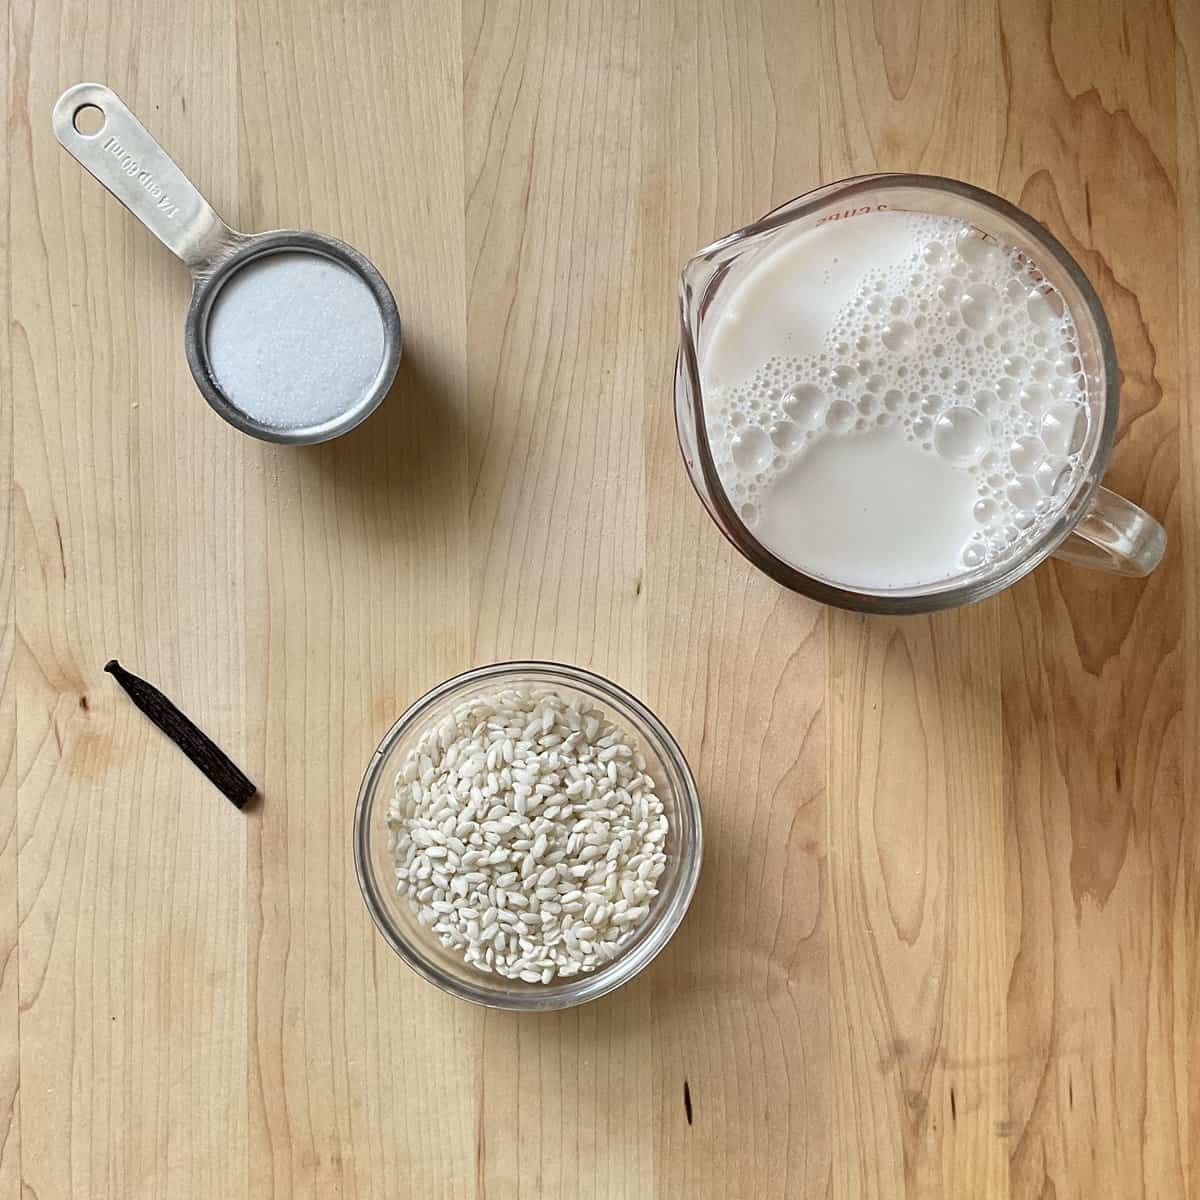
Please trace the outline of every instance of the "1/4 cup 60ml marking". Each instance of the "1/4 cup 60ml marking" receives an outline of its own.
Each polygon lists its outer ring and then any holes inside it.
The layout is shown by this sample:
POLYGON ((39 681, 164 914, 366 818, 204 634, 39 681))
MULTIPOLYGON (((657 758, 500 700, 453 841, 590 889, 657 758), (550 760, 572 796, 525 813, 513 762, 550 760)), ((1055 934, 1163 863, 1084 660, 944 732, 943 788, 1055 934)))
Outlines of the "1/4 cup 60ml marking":
POLYGON ((185 323, 185 347, 190 369, 202 394, 218 413, 243 433, 277 443, 306 444, 329 440, 354 428, 378 406, 394 380, 401 354, 401 324, 392 292, 374 265, 357 250, 327 235, 293 229, 246 235, 229 227, 116 95, 102 84, 79 83, 62 94, 53 111, 53 129, 62 146, 189 267, 193 278, 192 297, 185 323))

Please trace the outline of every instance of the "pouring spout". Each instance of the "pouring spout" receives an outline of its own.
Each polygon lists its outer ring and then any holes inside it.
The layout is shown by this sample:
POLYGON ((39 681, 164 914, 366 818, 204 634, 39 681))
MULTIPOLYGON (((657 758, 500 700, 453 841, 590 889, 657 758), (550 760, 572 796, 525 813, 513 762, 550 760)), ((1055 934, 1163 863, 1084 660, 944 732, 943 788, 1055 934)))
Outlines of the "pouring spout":
POLYGON ((704 296, 711 290, 714 280, 723 275, 729 264, 728 258, 715 252, 714 247, 710 247, 691 258, 685 265, 681 273, 681 285, 684 295, 696 303, 701 302, 704 296))
POLYGON ((681 272, 680 289, 681 314, 686 328, 697 329, 714 298, 721 283, 733 264, 734 256, 719 253, 710 248, 690 259, 681 272))
POLYGON ((712 262, 702 254, 690 259, 684 266, 681 272, 681 286, 685 294, 694 294, 702 292, 705 284, 712 274, 712 262))

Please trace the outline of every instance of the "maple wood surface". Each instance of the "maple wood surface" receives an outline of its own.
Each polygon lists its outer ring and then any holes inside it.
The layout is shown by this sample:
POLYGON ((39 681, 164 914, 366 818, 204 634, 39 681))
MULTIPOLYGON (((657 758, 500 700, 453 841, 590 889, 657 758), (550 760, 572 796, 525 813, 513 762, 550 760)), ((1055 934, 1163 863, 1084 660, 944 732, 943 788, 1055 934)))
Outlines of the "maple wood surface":
POLYGON ((850 0, 657 0, 162 4, 13 0, 3 82, 8 110, 0 481, 0 1200, 153 1197, 673 1198, 1152 1197, 1200 1196, 1200 6, 1181 0, 850 0), (694 250, 822 181, 894 168, 957 176, 1003 194, 1048 224, 1092 276, 1114 328, 1125 385, 1109 484, 1163 519, 1171 541, 1161 569, 1139 582, 1049 562, 995 600, 939 617, 885 621, 820 608, 756 574, 722 539, 697 502, 679 459, 671 410, 678 270, 694 250), (599 1003, 553 1016, 487 1012, 453 1001, 412 975, 375 933, 359 896, 349 843, 355 790, 375 743, 412 698, 468 665, 531 655, 595 668, 641 695, 679 737, 702 791, 707 851, 699 892, 678 937, 634 983, 599 1003), (203 404, 182 354, 187 271, 58 147, 49 123, 55 97, 80 79, 109 83, 237 228, 312 227, 361 247, 392 284, 405 325, 405 354, 392 396, 360 430, 320 448, 271 447, 239 435, 203 404), (201 723, 261 787, 262 801, 242 815, 221 799, 101 671, 112 656, 156 683, 201 723))

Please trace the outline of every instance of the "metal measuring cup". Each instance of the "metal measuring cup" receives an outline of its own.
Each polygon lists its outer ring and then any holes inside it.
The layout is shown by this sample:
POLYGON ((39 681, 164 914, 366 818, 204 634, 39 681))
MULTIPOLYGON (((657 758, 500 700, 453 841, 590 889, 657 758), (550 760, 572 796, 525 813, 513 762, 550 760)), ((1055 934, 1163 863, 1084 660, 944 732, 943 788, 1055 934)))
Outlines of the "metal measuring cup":
POLYGON ((64 148, 189 267, 194 284, 185 324, 185 353, 196 384, 212 408, 234 427, 256 438, 284 444, 311 444, 335 438, 359 424, 378 406, 394 380, 401 354, 401 324, 392 292, 374 265, 358 251, 333 237, 309 231, 285 230, 248 234, 231 229, 113 91, 97 83, 78 83, 64 92, 55 105, 52 118, 55 134, 64 148), (339 414, 316 425, 280 426, 265 424, 238 408, 224 393, 214 375, 208 354, 208 322, 219 292, 238 270, 255 260, 286 251, 322 256, 352 271, 368 288, 378 306, 383 328, 383 352, 378 371, 361 398, 339 414))

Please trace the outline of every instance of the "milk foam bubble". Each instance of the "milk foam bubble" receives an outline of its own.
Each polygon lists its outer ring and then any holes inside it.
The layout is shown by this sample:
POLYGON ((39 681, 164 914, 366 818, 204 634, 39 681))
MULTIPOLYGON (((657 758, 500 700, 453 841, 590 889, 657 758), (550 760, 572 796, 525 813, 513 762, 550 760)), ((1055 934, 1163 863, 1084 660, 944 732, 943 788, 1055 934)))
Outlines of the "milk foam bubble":
POLYGON ((796 568, 842 585, 874 591, 919 588, 1000 569, 1042 535, 1072 494, 1082 468, 1079 457, 1093 419, 1079 357, 1077 331, 1070 311, 1026 256, 953 218, 878 210, 806 230, 753 265, 718 315, 699 353, 707 433, 721 482, 743 520, 762 544, 796 568))

